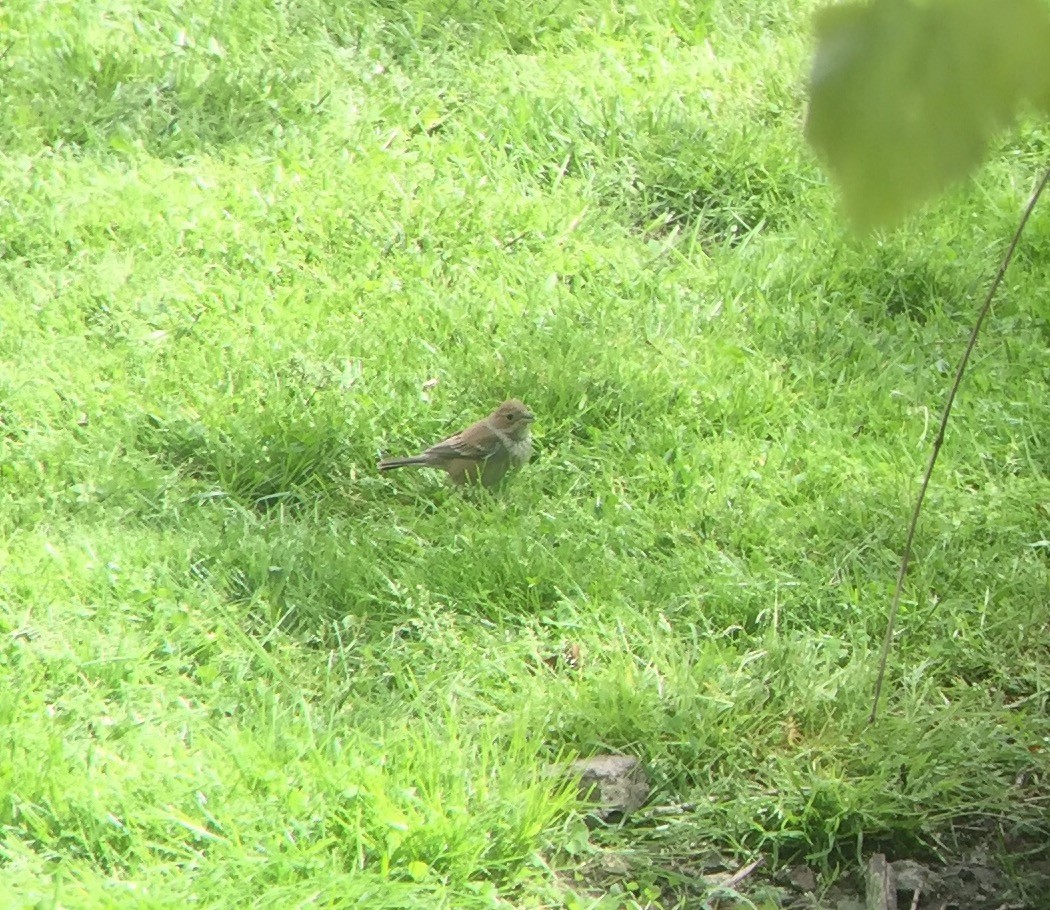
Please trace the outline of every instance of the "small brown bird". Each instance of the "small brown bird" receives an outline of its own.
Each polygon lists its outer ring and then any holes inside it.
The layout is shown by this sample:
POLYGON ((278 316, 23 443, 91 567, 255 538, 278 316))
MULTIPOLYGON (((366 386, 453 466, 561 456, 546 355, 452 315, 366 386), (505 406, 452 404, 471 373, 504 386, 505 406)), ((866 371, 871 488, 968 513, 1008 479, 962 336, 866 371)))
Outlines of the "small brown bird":
POLYGON ((519 400, 511 399, 502 404, 487 417, 464 430, 436 444, 417 456, 382 460, 377 467, 382 471, 409 466, 425 466, 444 470, 454 484, 479 483, 486 487, 496 486, 511 467, 520 468, 529 460, 531 453, 530 427, 535 418, 532 412, 519 400))

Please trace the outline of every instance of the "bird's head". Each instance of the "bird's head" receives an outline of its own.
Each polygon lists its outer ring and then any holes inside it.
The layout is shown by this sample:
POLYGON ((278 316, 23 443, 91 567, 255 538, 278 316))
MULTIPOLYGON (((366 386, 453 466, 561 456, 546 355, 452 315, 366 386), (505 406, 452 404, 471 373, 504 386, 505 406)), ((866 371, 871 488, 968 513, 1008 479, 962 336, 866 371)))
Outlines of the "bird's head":
POLYGON ((520 400, 510 399, 499 406, 490 417, 491 424, 494 428, 507 433, 516 438, 522 438, 527 435, 530 425, 535 419, 534 415, 520 400))

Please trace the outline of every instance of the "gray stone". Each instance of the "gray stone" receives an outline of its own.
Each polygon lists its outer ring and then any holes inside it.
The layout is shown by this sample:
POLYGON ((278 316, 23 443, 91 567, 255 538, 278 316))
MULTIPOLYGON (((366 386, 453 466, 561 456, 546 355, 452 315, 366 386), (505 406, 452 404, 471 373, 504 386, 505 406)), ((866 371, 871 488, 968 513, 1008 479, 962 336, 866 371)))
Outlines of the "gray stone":
POLYGON ((812 892, 816 890, 817 886, 817 877, 811 868, 804 864, 791 868, 788 879, 791 885, 798 890, 805 892, 812 892))
POLYGON ((901 891, 909 891, 913 892, 925 890, 930 879, 930 868, 911 860, 898 860, 891 863, 896 882, 896 890, 901 891))
POLYGON ((616 821, 641 807, 649 798, 651 787, 648 776, 638 759, 629 756, 607 755, 599 755, 573 762, 567 770, 570 774, 579 778, 579 799, 593 804, 592 815, 603 821, 616 821))

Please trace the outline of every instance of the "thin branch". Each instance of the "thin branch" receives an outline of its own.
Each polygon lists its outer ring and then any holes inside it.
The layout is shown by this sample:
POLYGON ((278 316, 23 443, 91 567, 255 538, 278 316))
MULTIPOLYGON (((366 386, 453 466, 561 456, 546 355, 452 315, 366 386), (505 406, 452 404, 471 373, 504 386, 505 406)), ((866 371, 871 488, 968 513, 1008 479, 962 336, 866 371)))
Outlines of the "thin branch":
POLYGON ((875 723, 889 652, 891 647, 904 582, 911 556, 917 524, 931 476, 944 440, 946 428, 957 393, 984 320, 989 312, 994 297, 1012 259, 1024 229, 1037 202, 1050 180, 1050 168, 1040 180, 1031 197, 986 296, 975 322, 966 347, 957 369, 941 418, 939 427, 920 489, 911 517, 888 618, 875 687, 869 723, 875 723))
POLYGON ((723 888, 732 889, 753 872, 764 864, 764 858, 760 858, 740 869, 726 880, 722 885, 723 888))

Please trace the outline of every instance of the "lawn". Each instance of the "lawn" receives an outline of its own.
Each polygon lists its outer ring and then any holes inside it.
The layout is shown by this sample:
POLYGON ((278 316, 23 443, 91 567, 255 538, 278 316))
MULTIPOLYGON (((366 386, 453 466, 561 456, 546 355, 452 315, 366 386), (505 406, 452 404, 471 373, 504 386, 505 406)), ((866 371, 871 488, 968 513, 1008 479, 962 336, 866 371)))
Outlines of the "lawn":
POLYGON ((826 887, 876 851, 943 864, 979 848, 1008 860, 1018 906, 1036 905, 1031 875, 1050 842, 1050 209, 1037 208, 967 376, 919 527, 880 719, 867 725, 878 654, 908 516, 971 320, 1050 147, 1050 130, 1031 122, 1002 140, 976 177, 895 231, 857 237, 842 222, 833 190, 802 138, 811 2, 749 0, 712 6, 687 0, 493 2, 6 0, 0 10, 0 885, 11 908, 662 908, 702 906, 705 870, 766 860, 749 906, 776 906, 775 870, 807 864, 826 887), (432 471, 376 472, 378 458, 417 452, 514 395, 537 413, 535 459, 495 493, 451 489, 432 471), (590 828, 555 763, 606 752, 637 756, 654 782, 650 806, 616 826, 590 828), (579 668, 550 659, 578 647, 579 668))

